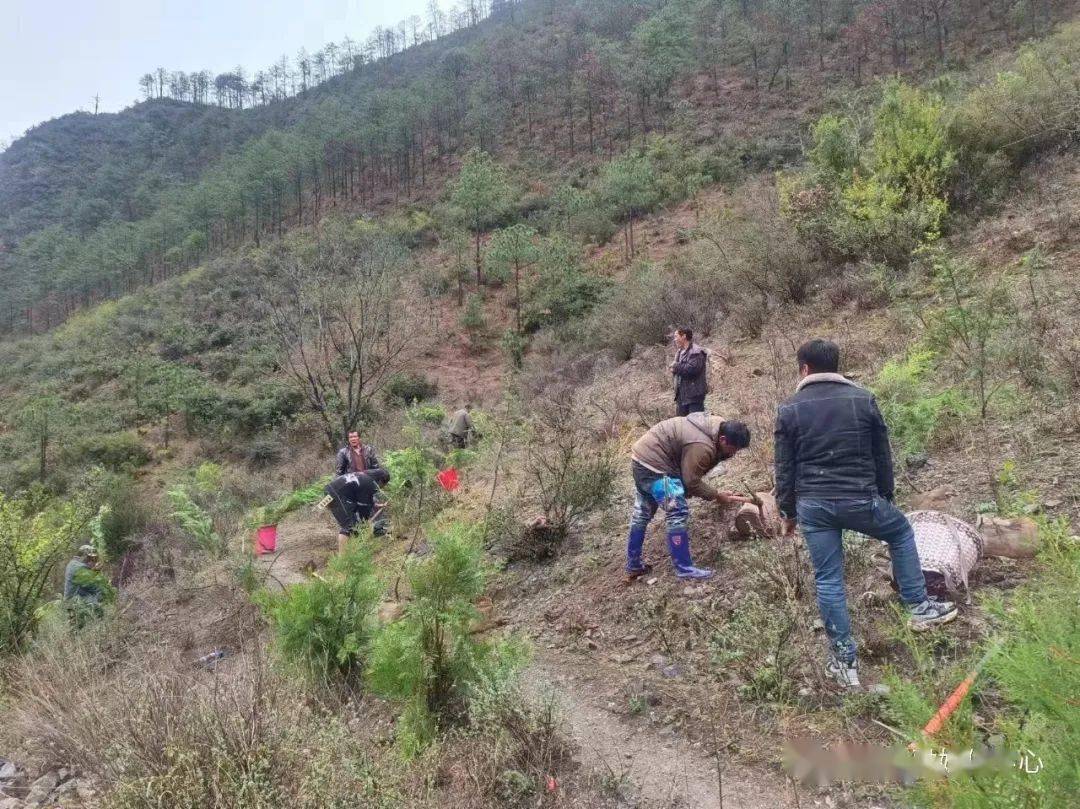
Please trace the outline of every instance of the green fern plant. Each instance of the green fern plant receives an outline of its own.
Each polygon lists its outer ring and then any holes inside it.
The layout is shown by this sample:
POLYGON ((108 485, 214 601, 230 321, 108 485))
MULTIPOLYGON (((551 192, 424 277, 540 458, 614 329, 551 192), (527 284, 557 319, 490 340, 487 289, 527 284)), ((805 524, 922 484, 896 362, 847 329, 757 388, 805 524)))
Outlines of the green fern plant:
POLYGON ((220 558, 225 553, 225 542, 218 532, 214 529, 213 520, 209 513, 194 501, 186 489, 181 486, 176 486, 166 492, 174 510, 170 516, 177 521, 178 525, 191 537, 200 549, 216 558, 220 558))

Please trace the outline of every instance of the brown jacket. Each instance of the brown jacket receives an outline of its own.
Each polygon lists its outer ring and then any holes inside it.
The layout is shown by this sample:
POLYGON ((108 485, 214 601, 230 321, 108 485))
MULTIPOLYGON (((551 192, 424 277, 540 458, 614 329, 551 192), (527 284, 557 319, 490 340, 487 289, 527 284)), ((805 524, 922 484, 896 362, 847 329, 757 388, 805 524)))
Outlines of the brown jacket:
POLYGON ((686 417, 670 418, 655 425, 632 446, 632 459, 654 472, 682 479, 687 494, 704 499, 715 499, 718 493, 716 489, 704 482, 703 478, 720 460, 717 445, 721 427, 725 421, 721 417, 700 413, 693 413, 686 417))

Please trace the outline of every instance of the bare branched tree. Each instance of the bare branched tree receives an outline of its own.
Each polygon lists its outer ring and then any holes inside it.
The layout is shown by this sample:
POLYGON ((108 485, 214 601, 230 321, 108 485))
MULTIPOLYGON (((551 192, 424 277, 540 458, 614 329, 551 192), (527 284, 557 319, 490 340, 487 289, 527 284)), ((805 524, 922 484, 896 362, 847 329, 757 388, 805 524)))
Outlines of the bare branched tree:
POLYGON ((534 402, 535 415, 532 420, 533 439, 530 443, 525 468, 530 487, 534 492, 547 523, 561 538, 581 525, 588 515, 607 507, 611 500, 615 478, 615 458, 607 441, 598 440, 589 415, 583 412, 571 391, 558 391, 534 402))
POLYGON ((372 418, 374 398, 394 375, 404 370, 424 348, 425 339, 421 314, 408 304, 400 280, 405 258, 404 249, 390 238, 328 231, 309 254, 280 246, 262 263, 268 317, 284 370, 304 395, 308 410, 319 419, 329 444, 372 418))

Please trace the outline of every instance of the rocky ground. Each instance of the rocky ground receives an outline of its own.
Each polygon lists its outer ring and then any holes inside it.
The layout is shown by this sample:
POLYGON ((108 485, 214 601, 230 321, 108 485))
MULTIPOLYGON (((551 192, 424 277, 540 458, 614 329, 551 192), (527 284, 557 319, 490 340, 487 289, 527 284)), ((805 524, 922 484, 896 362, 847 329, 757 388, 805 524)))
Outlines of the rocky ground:
POLYGON ((88 807, 93 806, 96 793, 89 781, 79 778, 76 773, 66 768, 50 769, 33 780, 13 762, 0 758, 0 809, 34 809, 38 807, 88 807))

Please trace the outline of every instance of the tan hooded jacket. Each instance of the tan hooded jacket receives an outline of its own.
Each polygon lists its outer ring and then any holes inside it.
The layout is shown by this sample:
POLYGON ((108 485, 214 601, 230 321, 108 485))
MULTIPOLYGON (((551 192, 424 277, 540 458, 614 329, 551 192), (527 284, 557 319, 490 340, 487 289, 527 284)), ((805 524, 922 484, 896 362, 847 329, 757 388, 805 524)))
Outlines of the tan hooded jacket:
POLYGON ((693 413, 686 417, 670 418, 655 425, 632 446, 632 459, 652 471, 681 479, 688 495, 706 499, 715 499, 718 493, 716 489, 704 482, 703 478, 720 460, 717 444, 724 419, 720 417, 701 413, 693 413))

